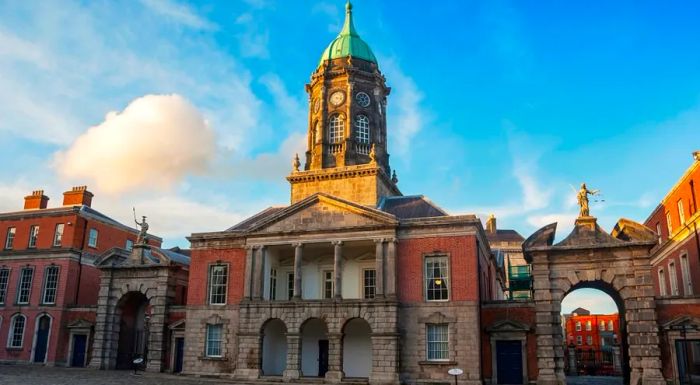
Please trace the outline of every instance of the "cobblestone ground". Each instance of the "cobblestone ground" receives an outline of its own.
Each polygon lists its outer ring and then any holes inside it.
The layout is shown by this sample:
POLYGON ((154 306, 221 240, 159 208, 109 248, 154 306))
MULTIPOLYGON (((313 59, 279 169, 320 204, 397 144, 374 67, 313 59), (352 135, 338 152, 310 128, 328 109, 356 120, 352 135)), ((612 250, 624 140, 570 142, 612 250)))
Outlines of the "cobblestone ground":
POLYGON ((5 385, 123 385, 158 385, 162 384, 175 385, 194 385, 205 384, 210 385, 231 384, 233 382, 215 379, 201 379, 185 376, 172 375, 160 373, 141 373, 135 376, 129 371, 106 371, 78 368, 67 368, 21 365, 0 365, 0 384, 5 385))
POLYGON ((567 385, 623 385, 623 377, 603 376, 566 376, 567 385))

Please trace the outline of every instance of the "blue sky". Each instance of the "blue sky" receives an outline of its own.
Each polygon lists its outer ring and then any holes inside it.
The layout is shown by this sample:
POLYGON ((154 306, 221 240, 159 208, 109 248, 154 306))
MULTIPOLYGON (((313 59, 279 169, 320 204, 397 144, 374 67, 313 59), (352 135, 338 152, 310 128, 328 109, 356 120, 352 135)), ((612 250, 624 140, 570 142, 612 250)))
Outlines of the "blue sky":
MULTIPOLYGON (((307 109, 304 87, 322 52, 342 26, 344 1, 290 1, 190 2, 166 0, 119 2, 28 2, 11 0, 0 3, 0 161, 9 166, 0 170, 0 211, 20 209, 23 195, 43 187, 56 206, 63 191, 74 184, 86 184, 96 195, 93 206, 118 219, 129 221, 132 207, 150 218, 152 232, 164 236, 166 246, 188 246, 184 236, 192 232, 220 230, 265 207, 288 203, 287 175, 294 153, 303 149, 307 109)), ((668 2, 446 1, 441 3, 354 0, 355 27, 372 48, 392 90, 388 104, 391 160, 404 194, 425 194, 451 213, 497 214, 500 227, 514 228, 526 236, 546 223, 560 221, 559 238, 570 229, 577 210, 571 187, 584 181, 603 192, 605 201, 592 203, 592 212, 609 231, 620 216, 642 222, 691 162, 691 152, 700 148, 700 26, 696 19, 700 6, 692 2, 668 2)))

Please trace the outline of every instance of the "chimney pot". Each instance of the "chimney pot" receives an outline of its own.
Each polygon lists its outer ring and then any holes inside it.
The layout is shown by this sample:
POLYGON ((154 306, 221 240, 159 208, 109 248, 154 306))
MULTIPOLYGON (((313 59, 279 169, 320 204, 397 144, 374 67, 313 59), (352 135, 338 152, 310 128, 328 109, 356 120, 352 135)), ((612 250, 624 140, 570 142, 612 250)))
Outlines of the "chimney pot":
POLYGON ((91 192, 87 190, 87 186, 83 185, 84 186, 75 186, 71 188, 71 190, 64 192, 63 206, 75 206, 84 205, 90 207, 93 196, 91 192))
POLYGON ((33 190, 31 195, 25 196, 24 201, 24 210, 37 209, 46 209, 48 203, 49 197, 45 195, 43 190, 33 190))

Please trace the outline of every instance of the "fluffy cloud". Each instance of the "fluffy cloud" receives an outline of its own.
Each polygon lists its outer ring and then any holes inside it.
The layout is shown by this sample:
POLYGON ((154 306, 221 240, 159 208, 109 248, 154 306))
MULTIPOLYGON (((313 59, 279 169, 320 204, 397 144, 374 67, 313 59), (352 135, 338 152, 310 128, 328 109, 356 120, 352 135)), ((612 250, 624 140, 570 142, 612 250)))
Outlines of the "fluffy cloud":
POLYGON ((429 113, 423 108, 422 103, 424 96, 413 79, 403 72, 395 60, 387 58, 380 58, 379 60, 382 70, 392 86, 392 93, 387 105, 387 116, 390 140, 395 144, 391 146, 390 151, 404 158, 410 154, 410 146, 414 136, 420 131, 429 117, 429 113))
POLYGON ((134 100, 122 112, 109 112, 102 123, 89 129, 75 140, 67 150, 55 153, 54 166, 61 176, 73 180, 91 180, 99 190, 116 193, 144 187, 161 189, 170 187, 189 173, 203 173, 216 152, 215 135, 200 112, 182 96, 174 95, 147 95, 134 100))

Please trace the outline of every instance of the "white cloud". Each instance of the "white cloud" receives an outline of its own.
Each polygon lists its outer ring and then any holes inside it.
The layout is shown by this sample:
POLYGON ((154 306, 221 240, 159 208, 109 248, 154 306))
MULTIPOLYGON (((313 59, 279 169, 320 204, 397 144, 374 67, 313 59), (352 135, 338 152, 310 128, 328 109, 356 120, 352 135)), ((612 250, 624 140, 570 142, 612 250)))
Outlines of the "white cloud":
POLYGON ((403 72, 396 61, 390 58, 379 59, 382 71, 389 81, 392 88, 392 94, 388 97, 387 108, 387 123, 389 140, 393 142, 389 151, 407 160, 410 153, 411 143, 416 134, 422 129, 429 117, 429 112, 421 105, 424 95, 419 89, 414 80, 403 72))
POLYGON ((90 180, 100 190, 113 193, 136 189, 169 188, 190 173, 203 173, 216 151, 214 132, 205 121, 201 113, 190 103, 179 95, 147 95, 134 100, 121 112, 109 112, 102 123, 89 129, 75 140, 67 150, 55 154, 55 167, 61 176, 73 180, 90 180))
POLYGON ((241 55, 245 57, 251 57, 263 59, 269 58, 269 52, 268 48, 269 38, 269 31, 261 26, 263 25, 252 13, 248 12, 242 14, 236 18, 236 24, 240 25, 244 31, 236 35, 240 46, 241 55))
POLYGON ((215 24, 199 15, 187 5, 178 3, 170 0, 141 0, 141 3, 148 7, 152 11, 174 22, 191 28, 208 30, 216 28, 215 24))

